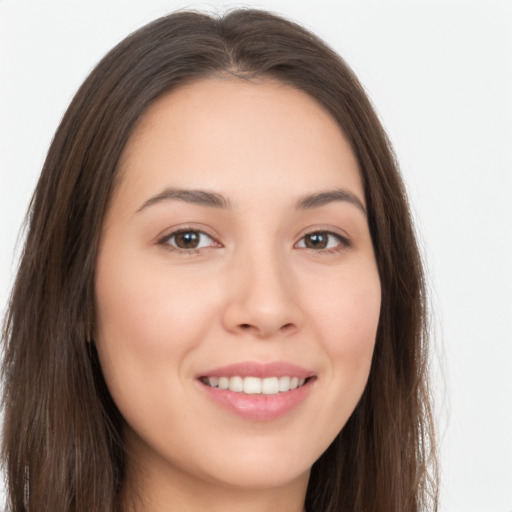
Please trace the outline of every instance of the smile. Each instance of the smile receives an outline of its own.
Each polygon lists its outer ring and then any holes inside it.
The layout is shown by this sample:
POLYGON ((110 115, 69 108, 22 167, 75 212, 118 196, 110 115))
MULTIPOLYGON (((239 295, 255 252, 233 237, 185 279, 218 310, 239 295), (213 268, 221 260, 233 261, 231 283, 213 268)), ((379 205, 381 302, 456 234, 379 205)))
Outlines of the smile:
POLYGON ((200 386, 200 390, 214 403, 218 405, 223 409, 245 420, 262 422, 273 421, 302 409, 302 405, 315 387, 318 376, 315 371, 283 361, 276 361, 271 363, 243 362, 217 368, 211 368, 196 376, 196 381, 200 386))
POLYGON ((222 377, 213 376, 211 377, 203 377, 200 379, 202 383, 210 387, 222 390, 228 390, 237 393, 271 395, 288 392, 304 385, 307 379, 298 377, 286 376, 277 377, 277 376, 262 378, 251 376, 241 377, 243 376, 220 376, 222 377))

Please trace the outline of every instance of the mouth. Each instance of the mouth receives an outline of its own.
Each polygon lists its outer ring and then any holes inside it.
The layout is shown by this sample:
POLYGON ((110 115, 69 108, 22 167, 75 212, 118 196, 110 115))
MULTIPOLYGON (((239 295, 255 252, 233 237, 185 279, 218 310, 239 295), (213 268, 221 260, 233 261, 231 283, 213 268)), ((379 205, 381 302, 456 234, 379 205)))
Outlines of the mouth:
POLYGON ((220 390, 228 390, 237 393, 242 393, 252 395, 272 395, 286 393, 301 387, 309 381, 313 377, 304 378, 293 376, 277 376, 262 378, 251 376, 244 377, 237 375, 232 377, 224 376, 205 376, 198 379, 204 384, 212 388, 217 388, 220 390))
POLYGON ((196 377, 197 381, 207 396, 222 408, 236 415, 245 420, 256 421, 271 421, 288 415, 302 408, 313 388, 317 377, 314 372, 298 366, 284 362, 278 362, 262 364, 251 362, 246 362, 210 370, 196 377))

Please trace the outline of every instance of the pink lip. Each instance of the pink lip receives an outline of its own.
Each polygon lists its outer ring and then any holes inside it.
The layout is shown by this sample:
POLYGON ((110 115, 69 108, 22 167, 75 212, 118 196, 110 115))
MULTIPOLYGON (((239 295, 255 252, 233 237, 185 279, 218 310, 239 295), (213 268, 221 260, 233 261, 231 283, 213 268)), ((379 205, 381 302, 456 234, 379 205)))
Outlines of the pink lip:
POLYGON ((269 421, 277 419, 298 408, 305 400, 309 394, 315 381, 314 372, 293 364, 282 362, 276 362, 264 364, 252 362, 243 363, 212 369, 197 376, 197 382, 209 398, 229 411, 246 420, 259 421, 269 421), (201 382, 200 377, 206 376, 228 377, 237 376, 246 377, 250 376, 262 378, 288 376, 309 379, 303 386, 286 392, 271 395, 255 394, 245 394, 211 387, 201 382))
POLYGON ((222 377, 220 376, 231 377, 236 376, 247 377, 251 376, 261 378, 272 377, 274 376, 279 377, 286 376, 302 378, 307 378, 316 375, 313 371, 304 368, 297 365, 281 361, 268 363, 244 362, 208 370, 196 376, 196 378, 205 377, 222 377))

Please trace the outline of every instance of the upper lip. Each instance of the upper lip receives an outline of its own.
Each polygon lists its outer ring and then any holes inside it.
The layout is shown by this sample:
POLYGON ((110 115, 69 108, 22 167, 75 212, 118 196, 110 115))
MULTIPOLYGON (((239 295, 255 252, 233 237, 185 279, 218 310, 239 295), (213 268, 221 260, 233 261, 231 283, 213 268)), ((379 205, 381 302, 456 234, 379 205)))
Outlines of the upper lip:
POLYGON ((197 378, 206 377, 232 377, 236 376, 245 377, 256 377, 261 378, 290 376, 291 377, 306 378, 314 376, 314 372, 298 365, 283 361, 279 361, 264 363, 247 361, 210 369, 197 375, 197 378))

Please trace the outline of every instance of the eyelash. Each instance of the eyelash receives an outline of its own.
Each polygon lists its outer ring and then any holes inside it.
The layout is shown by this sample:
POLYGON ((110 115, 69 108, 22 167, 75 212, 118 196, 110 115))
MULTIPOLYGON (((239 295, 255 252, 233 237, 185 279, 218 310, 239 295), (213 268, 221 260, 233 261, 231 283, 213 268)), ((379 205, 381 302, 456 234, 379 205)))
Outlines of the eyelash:
POLYGON ((180 252, 184 254, 193 254, 197 253, 202 250, 213 247, 223 247, 220 243, 216 241, 214 237, 202 230, 194 228, 183 228, 172 232, 164 237, 157 243, 162 246, 167 250, 180 252), (201 239, 205 237, 209 238, 213 243, 206 247, 181 248, 171 244, 170 241, 178 236, 182 234, 193 234, 199 234, 199 244, 201 243, 201 239))
POLYGON ((295 245, 296 247, 308 237, 323 235, 328 237, 327 246, 330 243, 329 238, 333 238, 337 240, 338 243, 333 247, 328 247, 319 249, 311 248, 313 247, 301 246, 298 248, 303 249, 307 249, 316 253, 331 254, 340 252, 346 249, 351 247, 351 241, 346 237, 338 233, 332 231, 326 230, 316 230, 307 233, 302 236, 299 241, 295 245))
MULTIPOLYGON (((193 228, 182 228, 167 235, 158 241, 158 244, 162 246, 167 250, 180 252, 184 254, 195 254, 202 250, 214 247, 222 247, 222 244, 216 241, 214 237, 202 230, 193 228), (205 237, 209 238, 213 244, 203 247, 184 248, 171 244, 170 241, 183 234, 199 234, 199 244, 201 244, 201 239, 205 237)), ((326 253, 328 254, 340 252, 352 246, 351 242, 347 237, 335 232, 327 230, 316 230, 304 234, 294 246, 294 247, 311 251, 317 253, 326 253), (314 237, 312 236, 327 235, 327 237, 336 239, 338 243, 333 247, 328 247, 329 243, 329 239, 326 248, 316 249, 312 247, 307 247, 305 241, 306 237, 314 237), (298 245, 304 241, 304 245, 298 245)))

